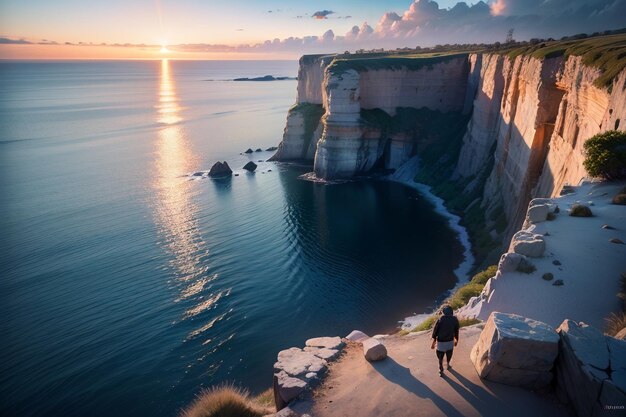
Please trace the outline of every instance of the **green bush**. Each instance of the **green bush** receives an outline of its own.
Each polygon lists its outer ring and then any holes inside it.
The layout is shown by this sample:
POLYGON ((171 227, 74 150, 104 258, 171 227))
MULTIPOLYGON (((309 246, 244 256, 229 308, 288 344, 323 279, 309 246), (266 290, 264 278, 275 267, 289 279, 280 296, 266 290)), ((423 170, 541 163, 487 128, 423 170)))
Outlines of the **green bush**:
POLYGON ((422 331, 431 329, 438 318, 437 314, 429 317, 416 327, 416 328, 411 331, 415 332, 422 331))
POLYGON ((222 385, 204 390, 199 394, 194 402, 186 409, 181 412, 180 417, 260 417, 272 411, 256 404, 249 397, 247 391, 238 388, 231 385, 222 385))
POLYGON ((488 280, 496 275, 497 271, 497 265, 492 265, 487 268, 487 269, 476 274, 472 277, 471 282, 472 283, 478 284, 485 285, 488 280))
POLYGON ((460 327, 464 327, 469 326, 480 323, 482 321, 481 320, 474 318, 466 319, 468 318, 461 318, 460 320, 459 318, 460 327))
POLYGON ((589 175, 596 177, 601 177, 607 179, 611 179, 626 178, 626 132, 622 131, 612 130, 595 135, 584 143, 586 158, 583 164, 589 175))
POLYGON ((553 279, 554 277, 552 273, 548 272, 543 274, 542 277, 544 280, 549 281, 553 279))
POLYGON ((569 215, 575 217, 590 217, 592 216, 592 212, 590 208, 584 205, 576 204, 575 204, 571 207, 569 215))
POLYGON ((476 296, 480 294, 484 286, 480 284, 474 283, 469 283, 458 289, 446 302, 455 310, 463 306, 468 302, 470 298, 476 296))

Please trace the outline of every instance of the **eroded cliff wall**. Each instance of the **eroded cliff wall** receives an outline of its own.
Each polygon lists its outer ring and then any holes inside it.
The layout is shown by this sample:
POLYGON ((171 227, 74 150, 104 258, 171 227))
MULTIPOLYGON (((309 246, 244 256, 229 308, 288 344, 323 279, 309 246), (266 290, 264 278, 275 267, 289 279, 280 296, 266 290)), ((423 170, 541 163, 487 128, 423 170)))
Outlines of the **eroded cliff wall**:
POLYGON ((608 87, 598 87, 593 83, 601 74, 598 69, 585 65, 578 56, 539 58, 524 54, 515 57, 499 54, 469 54, 428 61, 418 65, 388 58, 386 62, 342 59, 326 56, 314 56, 301 60, 297 104, 289 114, 284 139, 275 158, 281 160, 299 158, 313 160, 316 176, 328 179, 351 176, 368 171, 375 167, 396 168, 416 154, 424 158, 423 169, 438 170, 440 165, 453 163, 453 170, 430 178, 449 201, 455 193, 453 210, 466 213, 472 209, 475 226, 492 242, 507 242, 514 231, 521 227, 530 198, 557 196, 564 184, 576 184, 585 177, 583 145, 585 140, 602 131, 626 128, 626 70, 619 73, 608 87), (471 114, 456 153, 450 150, 456 143, 444 143, 428 151, 426 144, 439 140, 425 121, 407 122, 407 114, 419 117, 422 111, 430 111, 434 115, 458 115, 471 114))

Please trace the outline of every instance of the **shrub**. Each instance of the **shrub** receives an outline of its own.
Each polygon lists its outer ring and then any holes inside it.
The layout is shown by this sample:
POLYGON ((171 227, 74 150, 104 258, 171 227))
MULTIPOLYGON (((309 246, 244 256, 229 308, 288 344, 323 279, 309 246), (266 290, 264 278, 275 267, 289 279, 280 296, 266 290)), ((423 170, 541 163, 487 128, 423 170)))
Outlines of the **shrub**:
POLYGON ((554 277, 552 273, 548 272, 543 274, 542 277, 544 280, 549 281, 553 279, 554 277))
POLYGON ((472 283, 478 284, 485 285, 488 280, 496 275, 497 271, 497 265, 492 265, 487 268, 487 269, 476 274, 472 277, 471 282, 472 283))
POLYGON ((528 274, 532 273, 536 271, 536 268, 534 264, 533 264, 525 258, 522 258, 519 264, 516 269, 519 273, 520 272, 528 274))
POLYGON ((420 324, 414 329, 411 331, 415 332, 427 330, 431 329, 435 323, 438 317, 435 315, 429 317, 420 324))
POLYGON ((552 221, 556 219, 556 214, 552 212, 549 212, 547 215, 547 219, 548 221, 552 221))
POLYGON ((605 327, 605 333, 609 335, 614 336, 620 331, 626 327, 626 313, 621 312, 619 313, 611 313, 605 320, 607 323, 605 327))
POLYGON ((192 404, 180 414, 180 417, 260 417, 268 413, 268 410, 263 409, 251 401, 247 391, 238 388, 231 385, 222 385, 203 390, 192 404))
POLYGON ((613 130, 598 134, 587 140, 584 144, 586 158, 583 164, 589 175, 596 177, 602 177, 606 179, 626 178, 626 132, 622 131, 613 130))
POLYGON ((482 321, 481 320, 474 318, 466 319, 468 318, 460 318, 459 321, 460 327, 464 327, 469 326, 480 323, 482 321))
POLYGON ((613 197, 612 202, 613 204, 620 205, 626 205, 626 193, 621 193, 623 194, 618 194, 613 197))
POLYGON ((592 216, 592 212, 590 208, 584 205, 579 204, 575 204, 571 207, 569 215, 575 217, 590 217, 592 216))
POLYGON ((463 306, 468 302, 470 298, 476 296, 480 294, 484 286, 480 284, 474 283, 469 283, 458 289, 446 302, 455 310, 463 306))

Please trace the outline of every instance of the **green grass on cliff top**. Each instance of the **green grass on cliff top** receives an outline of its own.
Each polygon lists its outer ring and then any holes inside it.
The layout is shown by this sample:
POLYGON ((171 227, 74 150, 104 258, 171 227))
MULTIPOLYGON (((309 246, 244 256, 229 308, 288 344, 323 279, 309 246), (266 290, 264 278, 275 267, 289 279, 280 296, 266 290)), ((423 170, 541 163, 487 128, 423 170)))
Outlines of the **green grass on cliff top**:
POLYGON ((512 58, 522 55, 529 55, 538 59, 548 59, 563 56, 565 59, 570 56, 581 56, 585 65, 598 68, 602 71, 602 75, 593 82, 598 88, 610 88, 614 79, 626 66, 626 33, 591 37, 582 39, 564 40, 559 41, 543 42, 537 44, 501 51, 512 58))
POLYGON ((381 53, 354 54, 346 55, 338 55, 334 60, 329 67, 329 71, 335 74, 340 74, 348 70, 353 69, 359 72, 374 70, 399 70, 405 68, 411 70, 418 70, 424 67, 431 67, 435 64, 467 56, 469 52, 440 52, 420 53, 416 52, 401 54, 385 52, 381 53))

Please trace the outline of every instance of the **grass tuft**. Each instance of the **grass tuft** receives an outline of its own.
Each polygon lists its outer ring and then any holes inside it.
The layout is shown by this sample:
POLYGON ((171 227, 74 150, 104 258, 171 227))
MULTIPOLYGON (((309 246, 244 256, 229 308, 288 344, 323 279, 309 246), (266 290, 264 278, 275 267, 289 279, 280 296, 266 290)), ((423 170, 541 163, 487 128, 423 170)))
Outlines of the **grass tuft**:
POLYGON ((526 259, 524 257, 520 262, 516 270, 523 273, 530 274, 536 271, 536 266, 526 259))
POLYGON ((571 207, 570 211, 569 216, 578 217, 590 217, 592 216, 592 212, 590 208, 584 205, 579 204, 575 204, 571 207))
POLYGON ((605 333, 611 336, 615 336, 619 332, 626 327, 626 313, 621 312, 619 313, 612 313, 605 319, 606 323, 605 328, 605 333))
POLYGON ((251 400, 247 391, 231 385, 226 384, 203 390, 189 407, 181 412, 180 417, 260 417, 272 411, 263 407, 251 400))

